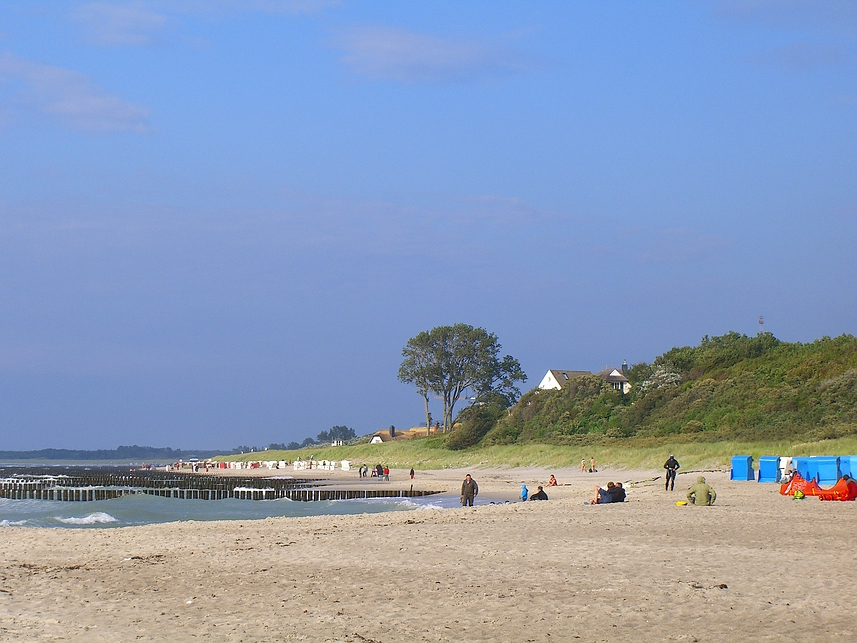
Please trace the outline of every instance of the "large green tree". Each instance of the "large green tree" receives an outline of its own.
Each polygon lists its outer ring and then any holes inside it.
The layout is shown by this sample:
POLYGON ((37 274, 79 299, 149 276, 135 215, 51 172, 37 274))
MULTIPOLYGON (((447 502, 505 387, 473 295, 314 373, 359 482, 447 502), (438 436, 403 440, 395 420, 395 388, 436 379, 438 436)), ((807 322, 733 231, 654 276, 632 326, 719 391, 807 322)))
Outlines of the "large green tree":
POLYGON ((430 393, 438 395, 443 401, 443 427, 446 432, 452 428, 454 406, 466 391, 473 393, 476 402, 501 398, 506 405, 513 405, 521 395, 515 383, 525 381, 526 377, 517 360, 508 355, 500 359, 501 346, 496 335, 481 328, 475 328, 466 324, 456 324, 452 326, 440 326, 420 333, 408 341, 402 352, 404 359, 399 369, 398 377, 403 382, 413 384, 424 399, 427 425, 431 423, 428 402, 430 393))

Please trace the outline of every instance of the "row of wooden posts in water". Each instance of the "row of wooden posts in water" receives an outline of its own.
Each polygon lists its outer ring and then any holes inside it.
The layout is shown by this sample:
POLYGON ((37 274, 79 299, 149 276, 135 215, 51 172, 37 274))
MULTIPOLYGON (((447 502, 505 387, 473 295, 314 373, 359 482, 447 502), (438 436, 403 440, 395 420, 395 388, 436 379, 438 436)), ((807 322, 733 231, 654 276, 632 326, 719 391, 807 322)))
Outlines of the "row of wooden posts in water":
POLYGON ((257 500, 289 499, 295 501, 313 501, 382 498, 421 497, 440 492, 409 489, 322 489, 315 486, 325 480, 291 478, 226 477, 186 473, 150 471, 113 471, 105 469, 87 471, 71 470, 18 470, 0 469, 0 498, 65 501, 95 501, 112 499, 127 495, 140 494, 171 498, 206 500, 236 499, 257 500))

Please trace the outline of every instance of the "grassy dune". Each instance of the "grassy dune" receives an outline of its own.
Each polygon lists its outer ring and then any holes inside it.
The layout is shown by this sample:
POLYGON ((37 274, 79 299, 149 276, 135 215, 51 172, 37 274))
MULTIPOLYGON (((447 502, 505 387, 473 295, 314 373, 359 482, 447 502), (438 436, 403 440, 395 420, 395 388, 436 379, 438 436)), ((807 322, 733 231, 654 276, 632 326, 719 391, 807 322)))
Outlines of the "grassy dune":
POLYGON ((266 451, 218 457, 218 459, 236 461, 308 459, 311 455, 316 460, 349 460, 358 465, 364 463, 371 466, 379 462, 395 468, 435 469, 471 467, 519 467, 536 466, 548 468, 574 467, 579 465, 581 459, 595 458, 599 467, 634 469, 660 469, 669 454, 673 452, 684 468, 709 468, 728 467, 732 455, 751 455, 756 459, 763 455, 793 456, 798 455, 846 455, 857 454, 857 436, 813 442, 776 441, 764 442, 725 442, 695 443, 672 441, 627 441, 620 445, 574 447, 537 444, 491 446, 460 451, 444 449, 436 438, 368 445, 316 448, 297 451, 266 451))

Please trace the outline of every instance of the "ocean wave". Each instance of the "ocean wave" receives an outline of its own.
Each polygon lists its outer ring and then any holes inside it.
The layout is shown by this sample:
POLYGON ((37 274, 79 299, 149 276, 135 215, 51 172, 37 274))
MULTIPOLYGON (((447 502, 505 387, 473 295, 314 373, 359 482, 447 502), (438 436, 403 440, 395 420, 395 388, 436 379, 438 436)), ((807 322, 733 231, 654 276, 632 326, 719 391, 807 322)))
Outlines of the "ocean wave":
POLYGON ((55 515, 54 519, 64 524, 75 525, 86 525, 104 523, 110 523, 117 522, 117 519, 110 515, 104 512, 96 512, 80 518, 75 517, 63 518, 55 515))
POLYGON ((29 520, 20 520, 16 521, 4 519, 5 520, 0 521, 0 527, 19 526, 26 524, 29 520))

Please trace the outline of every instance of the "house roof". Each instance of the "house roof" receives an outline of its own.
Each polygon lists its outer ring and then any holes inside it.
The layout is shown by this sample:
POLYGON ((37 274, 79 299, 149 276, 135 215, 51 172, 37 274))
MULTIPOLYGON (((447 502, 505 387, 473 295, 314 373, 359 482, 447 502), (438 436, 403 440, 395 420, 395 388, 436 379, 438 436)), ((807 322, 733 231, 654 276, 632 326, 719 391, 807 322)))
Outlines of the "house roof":
POLYGON ((592 373, 588 371, 555 370, 551 368, 550 372, 556 380, 556 381, 562 385, 565 381, 586 375, 590 375, 592 373))
MULTIPOLYGON (((557 382, 562 386, 567 382, 573 379, 587 375, 592 375, 591 371, 564 370, 550 369, 549 371, 557 382)), ((619 370, 614 368, 609 368, 594 374, 602 379, 610 383, 625 383, 629 382, 628 378, 619 370)))
POLYGON ((597 373, 598 376, 610 383, 619 382, 624 383, 629 381, 627 377, 619 370, 614 368, 612 369, 608 368, 597 373))

